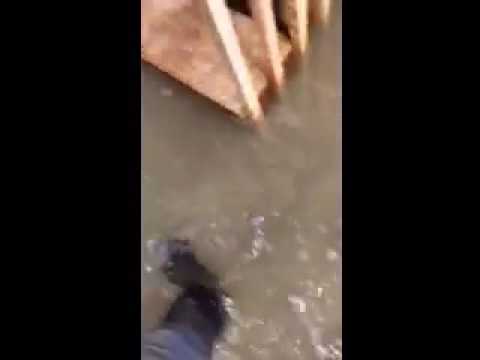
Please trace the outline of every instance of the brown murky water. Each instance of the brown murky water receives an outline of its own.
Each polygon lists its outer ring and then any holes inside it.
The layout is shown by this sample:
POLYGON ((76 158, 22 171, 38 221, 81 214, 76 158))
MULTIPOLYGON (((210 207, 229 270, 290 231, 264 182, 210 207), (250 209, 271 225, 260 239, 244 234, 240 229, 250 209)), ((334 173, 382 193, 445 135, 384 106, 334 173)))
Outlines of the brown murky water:
MULTIPOLYGON (((220 275, 233 301, 230 311, 232 320, 224 339, 219 343, 215 352, 215 359, 342 359, 342 329, 341 142, 341 11, 335 3, 329 27, 312 29, 310 48, 301 67, 289 77, 284 94, 268 108, 266 121, 269 125, 261 135, 246 131, 229 120, 230 116, 211 103, 147 65, 143 65, 143 153, 142 157, 143 199, 143 234, 144 244, 150 239, 162 238, 170 234, 184 235, 191 238, 201 260, 220 275)), ((145 329, 154 326, 177 290, 168 284, 152 269, 155 263, 144 250, 143 293, 143 325, 145 329)))

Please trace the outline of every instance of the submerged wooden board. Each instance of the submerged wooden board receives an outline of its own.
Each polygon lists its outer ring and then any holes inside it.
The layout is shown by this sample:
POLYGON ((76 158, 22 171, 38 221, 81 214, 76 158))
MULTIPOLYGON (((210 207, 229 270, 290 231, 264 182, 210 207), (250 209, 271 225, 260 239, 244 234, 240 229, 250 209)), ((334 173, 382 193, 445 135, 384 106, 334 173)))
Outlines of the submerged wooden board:
MULTIPOLYGON (((212 26, 208 22, 198 4, 192 4, 192 0, 179 0, 174 2, 162 0, 157 0, 157 3, 147 5, 142 2, 142 58, 159 69, 169 74, 201 94, 207 97, 243 118, 253 116, 245 106, 244 98, 239 91, 237 81, 232 71, 231 65, 225 58, 225 54, 212 32, 212 26)), ((244 52, 254 90, 258 97, 265 89, 267 85, 267 80, 261 69, 266 68, 266 58, 246 49, 263 49, 261 39, 258 35, 258 29, 252 19, 239 13, 234 13, 232 18, 242 48, 244 52)), ((281 52, 285 58, 291 47, 286 39, 281 39, 281 52)), ((154 0, 141 0, 151 2, 154 0)))
MULTIPOLYGON (((212 28, 199 6, 190 0, 167 1, 161 0, 149 7, 145 5, 145 9, 142 14, 142 58, 162 71, 167 73, 196 91, 214 101, 243 118, 247 118, 251 115, 246 107, 241 93, 229 63, 225 60, 224 51, 219 45, 212 32, 212 28), (172 6, 167 6, 168 2, 172 6)), ((267 87, 267 81, 265 76, 258 67, 247 61, 254 89, 258 97, 267 87)))

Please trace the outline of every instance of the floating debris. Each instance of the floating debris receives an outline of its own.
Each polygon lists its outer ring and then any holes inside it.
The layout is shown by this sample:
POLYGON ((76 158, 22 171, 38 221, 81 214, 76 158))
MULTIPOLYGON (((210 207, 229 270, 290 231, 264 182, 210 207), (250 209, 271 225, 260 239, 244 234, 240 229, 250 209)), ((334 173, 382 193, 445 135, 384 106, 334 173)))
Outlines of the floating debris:
POLYGON ((264 250, 269 253, 273 251, 272 245, 265 239, 265 235, 264 231, 259 227, 264 223, 265 219, 263 216, 257 216, 250 219, 250 222, 253 227, 254 237, 253 236, 252 247, 251 252, 246 256, 247 262, 257 258, 261 253, 264 250))
POLYGON ((297 296, 292 295, 288 295, 288 300, 291 304, 295 312, 305 313, 306 311, 306 305, 305 301, 301 298, 297 296))
POLYGON ((315 345, 314 346, 315 352, 318 357, 322 360, 326 360, 327 359, 328 351, 323 345, 319 344, 315 345))
POLYGON ((317 357, 322 360, 341 360, 342 358, 342 351, 331 344, 325 346, 321 344, 318 344, 314 346, 314 347, 317 357))
POLYGON ((225 307, 228 308, 228 307, 232 308, 234 306, 234 302, 233 301, 230 297, 226 296, 223 296, 223 302, 225 307))
POLYGON ((256 227, 260 226, 264 221, 266 219, 262 216, 258 216, 256 217, 255 217, 250 220, 252 225, 256 227))
POLYGON ((336 348, 334 345, 330 344, 328 345, 329 355, 330 355, 332 359, 342 359, 342 354, 341 350, 336 348))
POLYGON ((155 249, 157 245, 157 240, 147 240, 146 243, 146 247, 148 251, 150 254, 154 254, 155 253, 155 249))
POLYGON ((322 287, 318 287, 317 290, 317 297, 320 298, 321 298, 323 294, 323 290, 324 291, 322 287))

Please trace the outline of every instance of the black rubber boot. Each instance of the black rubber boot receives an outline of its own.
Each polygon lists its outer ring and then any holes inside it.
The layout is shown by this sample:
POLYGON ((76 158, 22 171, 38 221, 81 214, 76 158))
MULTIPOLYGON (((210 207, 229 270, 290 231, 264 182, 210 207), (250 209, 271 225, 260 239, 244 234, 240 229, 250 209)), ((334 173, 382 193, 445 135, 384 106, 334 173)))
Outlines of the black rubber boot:
POLYGON ((217 277, 204 266, 198 262, 188 240, 173 239, 171 240, 155 242, 153 252, 159 267, 165 274, 169 281, 184 289, 179 297, 175 300, 157 332, 149 336, 149 342, 150 346, 166 349, 172 353, 178 350, 174 344, 165 340, 164 330, 173 332, 177 338, 190 339, 185 346, 200 355, 194 359, 210 358, 214 343, 222 333, 226 324, 227 314, 224 301, 225 295, 220 287, 217 277))

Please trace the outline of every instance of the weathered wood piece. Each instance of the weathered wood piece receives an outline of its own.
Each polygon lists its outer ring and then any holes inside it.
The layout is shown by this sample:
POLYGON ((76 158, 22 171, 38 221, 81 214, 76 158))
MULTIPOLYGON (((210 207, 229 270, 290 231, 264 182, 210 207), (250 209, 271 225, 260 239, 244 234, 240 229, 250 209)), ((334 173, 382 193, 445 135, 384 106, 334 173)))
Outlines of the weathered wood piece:
POLYGON ((302 56, 307 47, 308 41, 308 24, 309 4, 309 0, 282 0, 281 7, 281 15, 282 19, 288 27, 288 31, 291 38, 293 47, 296 53, 302 56))
MULTIPOLYGON (((198 92, 214 101, 248 121, 250 125, 256 126, 260 124, 263 113, 257 98, 265 89, 267 85, 266 77, 259 68, 250 60, 245 60, 242 54, 238 50, 238 40, 236 50, 232 49, 232 45, 222 45, 226 40, 217 39, 215 33, 220 26, 223 36, 231 36, 233 26, 229 28, 228 19, 218 20, 219 15, 224 16, 227 7, 218 9, 219 4, 224 6, 223 1, 217 0, 211 13, 208 8, 202 8, 209 3, 199 4, 199 0, 142 0, 142 45, 142 58, 159 69, 169 74, 198 92), (211 26, 215 23, 217 17, 218 26, 211 26), (243 66, 241 59, 239 66, 238 56, 243 60, 243 66), (237 56, 237 60, 232 59, 237 56)), ((250 27, 255 30, 254 22, 250 20, 250 27)), ((249 38, 242 41, 248 44, 249 38)))
POLYGON ((264 51, 260 52, 266 54, 266 60, 265 62, 268 66, 264 71, 268 77, 273 83, 277 89, 281 88, 284 80, 283 59, 280 51, 279 38, 276 26, 273 8, 272 0, 249 0, 249 5, 256 25, 260 32, 262 42, 264 51))
POLYGON ((328 25, 330 17, 332 2, 331 0, 309 0, 310 4, 310 13, 312 21, 321 25, 324 26, 328 25))

